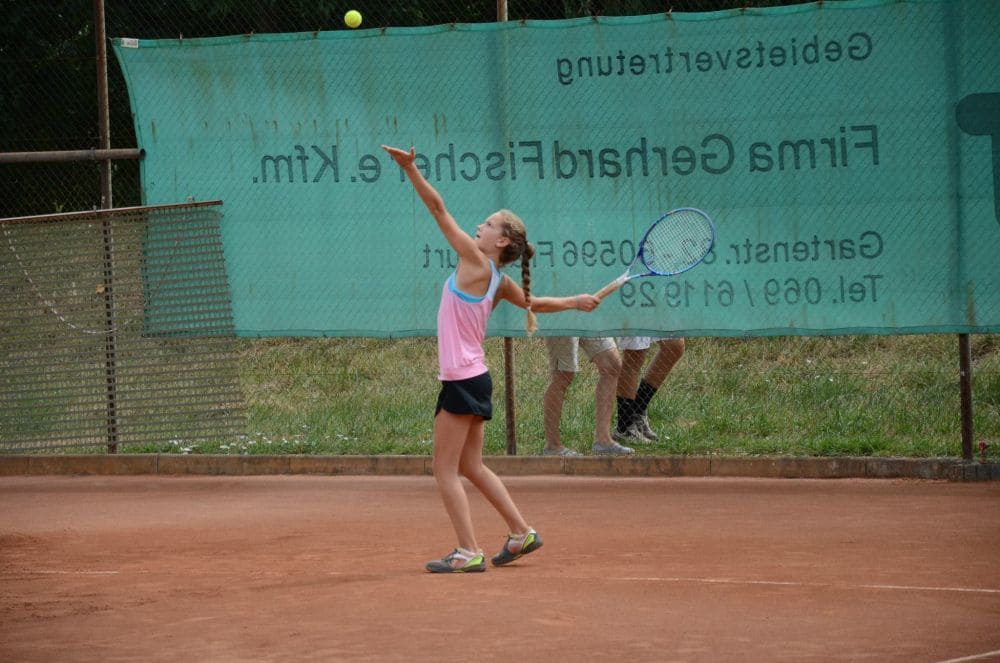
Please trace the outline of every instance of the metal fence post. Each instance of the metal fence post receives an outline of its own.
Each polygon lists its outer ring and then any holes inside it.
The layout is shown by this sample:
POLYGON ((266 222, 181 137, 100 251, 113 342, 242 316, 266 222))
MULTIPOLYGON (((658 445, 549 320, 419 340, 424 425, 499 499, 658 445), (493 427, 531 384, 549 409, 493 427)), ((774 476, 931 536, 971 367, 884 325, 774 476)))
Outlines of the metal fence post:
MULTIPOLYGON (((106 387, 107 447, 109 453, 116 453, 118 437, 117 388, 117 354, 115 328, 114 275, 114 252, 113 219, 109 214, 102 221, 105 322, 105 365, 106 387)), ((110 150, 110 126, 104 0, 93 0, 95 30, 98 106, 99 149, 110 150)), ((101 209, 113 208, 112 191, 112 162, 109 157, 101 161, 101 209)))
MULTIPOLYGON (((505 406, 506 449, 507 455, 517 455, 515 400, 513 360, 513 339, 505 336, 504 343, 505 406)), ((507 5, 506 0, 497 0, 497 22, 507 22, 507 5)))
POLYGON ((964 460, 971 461, 973 457, 973 439, 974 435, 973 422, 972 393, 971 358, 971 350, 969 334, 959 334, 960 384, 962 455, 964 460))

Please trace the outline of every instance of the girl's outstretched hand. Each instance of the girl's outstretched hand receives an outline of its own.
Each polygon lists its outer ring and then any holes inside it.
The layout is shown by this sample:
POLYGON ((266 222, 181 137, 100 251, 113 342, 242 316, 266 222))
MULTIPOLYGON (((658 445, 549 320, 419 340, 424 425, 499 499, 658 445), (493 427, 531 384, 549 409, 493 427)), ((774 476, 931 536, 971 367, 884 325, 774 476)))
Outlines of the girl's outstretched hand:
POLYGON ((596 309, 600 305, 601 301, 600 299, 591 294, 584 293, 576 296, 576 304, 580 311, 590 312, 596 309))
POLYGON ((405 168, 414 162, 415 156, 415 148, 411 147, 409 151, 408 151, 382 144, 382 148, 386 150, 392 158, 400 167, 405 168))

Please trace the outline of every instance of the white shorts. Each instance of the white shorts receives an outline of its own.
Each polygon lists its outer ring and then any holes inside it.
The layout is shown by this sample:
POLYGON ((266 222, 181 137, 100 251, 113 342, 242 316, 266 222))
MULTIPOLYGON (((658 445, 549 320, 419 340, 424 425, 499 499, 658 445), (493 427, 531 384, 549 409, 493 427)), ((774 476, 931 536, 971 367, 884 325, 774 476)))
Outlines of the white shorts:
POLYGON ((640 351, 649 349, 653 342, 661 340, 669 340, 679 337, 662 337, 640 336, 625 336, 616 338, 618 346, 621 350, 629 350, 640 351))
POLYGON ((545 340, 548 352, 550 371, 579 372, 579 348, 583 349, 589 359, 605 351, 616 348, 615 341, 609 337, 546 337, 545 340))

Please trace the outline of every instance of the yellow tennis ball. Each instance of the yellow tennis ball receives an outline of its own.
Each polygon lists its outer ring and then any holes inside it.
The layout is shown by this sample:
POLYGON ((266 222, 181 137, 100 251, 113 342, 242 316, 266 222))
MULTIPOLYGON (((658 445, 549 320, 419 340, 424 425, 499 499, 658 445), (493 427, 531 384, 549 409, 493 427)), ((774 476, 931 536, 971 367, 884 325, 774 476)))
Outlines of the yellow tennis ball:
POLYGON ((344 17, 344 22, 348 27, 353 29, 359 27, 362 22, 362 16, 360 12, 356 10, 349 10, 344 17))

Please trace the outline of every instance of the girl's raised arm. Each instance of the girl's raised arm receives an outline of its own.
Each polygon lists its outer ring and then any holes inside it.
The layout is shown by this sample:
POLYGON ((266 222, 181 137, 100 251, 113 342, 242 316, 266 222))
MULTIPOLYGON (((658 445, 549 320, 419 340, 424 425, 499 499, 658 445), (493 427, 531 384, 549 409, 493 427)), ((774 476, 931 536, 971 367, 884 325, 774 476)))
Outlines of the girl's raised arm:
POLYGON ((385 145, 381 145, 401 168, 402 168, 419 196, 436 221, 447 241, 461 258, 485 263, 485 259, 476 246, 473 238, 461 229, 446 207, 442 197, 424 177, 415 164, 415 148, 411 147, 409 151, 385 145))

